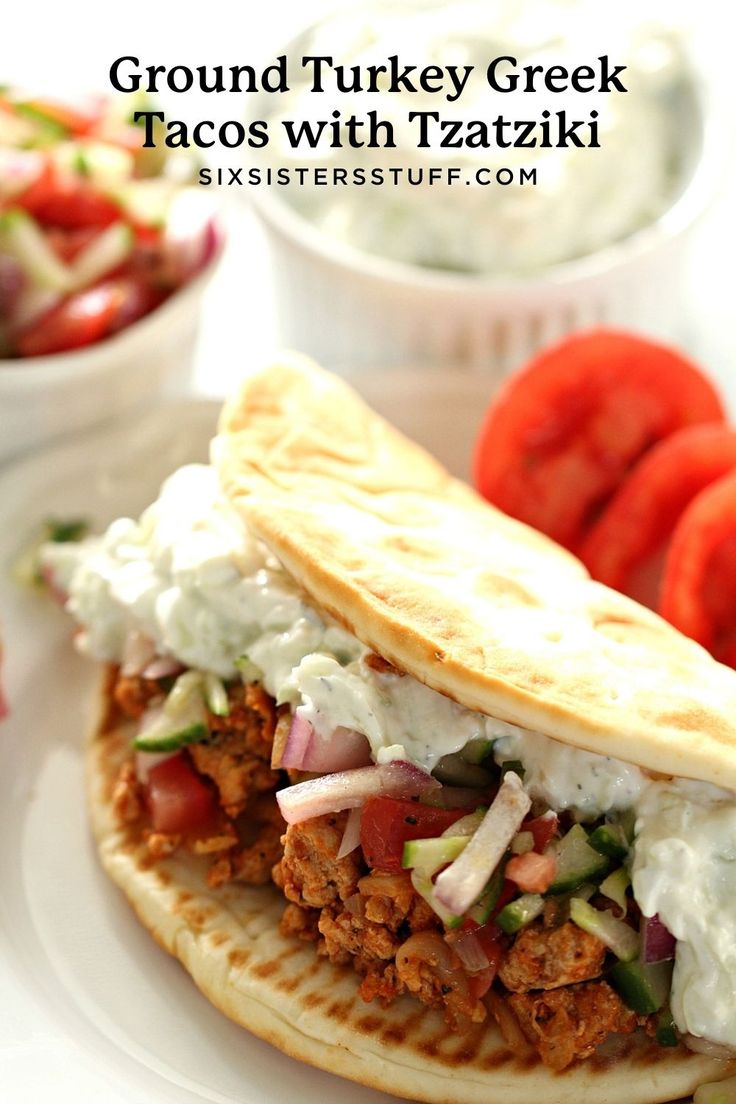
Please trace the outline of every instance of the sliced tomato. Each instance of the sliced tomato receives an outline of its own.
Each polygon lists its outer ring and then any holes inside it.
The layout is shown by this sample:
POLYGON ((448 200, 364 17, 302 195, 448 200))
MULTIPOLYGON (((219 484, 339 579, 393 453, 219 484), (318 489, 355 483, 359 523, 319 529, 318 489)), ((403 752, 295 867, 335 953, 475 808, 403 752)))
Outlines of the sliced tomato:
POLYGON ((698 494, 682 515, 675 529, 666 559, 659 608, 659 612, 679 630, 701 643, 718 657, 731 660, 735 649, 734 632, 736 628, 736 473, 731 472, 698 494))
POLYGON ((656 597, 656 576, 652 580, 655 586, 655 594, 645 596, 637 583, 647 562, 658 556, 668 541, 682 512, 701 490, 736 467, 736 430, 720 425, 702 425, 680 430, 653 447, 640 461, 610 501, 602 515, 586 536, 579 553, 594 578, 637 599, 648 598, 651 605, 656 597))
POLYGON ((133 278, 119 278, 105 281, 91 288, 69 296, 18 334, 15 340, 16 353, 21 356, 40 356, 83 347, 98 341, 130 324, 149 312, 163 300, 165 293, 133 278))
POLYGON ((407 800, 384 797, 373 797, 366 800, 361 818, 360 840, 366 862, 373 869, 396 872, 402 870, 403 847, 407 841, 438 836, 472 809, 444 809, 407 800))
POLYGON ((723 406, 712 384, 694 364, 671 349, 631 334, 601 329, 573 336, 539 355, 508 381, 491 404, 477 440, 474 459, 474 481, 481 494, 504 511, 546 533, 567 547, 576 550, 587 530, 630 469, 653 444, 686 425, 725 421, 723 406))
POLYGON ((534 851, 540 854, 545 851, 558 829, 559 819, 555 813, 549 813, 523 822, 519 830, 521 832, 531 832, 534 838, 534 851))
POLYGON ((163 761, 149 769, 146 796, 154 830, 162 832, 184 832, 200 828, 212 818, 215 812, 215 802, 211 791, 197 774, 186 756, 180 753, 163 761))
POLYGON ((46 157, 43 162, 40 172, 28 187, 22 192, 12 198, 12 206, 19 206, 31 213, 34 214, 38 205, 42 204, 57 189, 57 176, 52 162, 46 157))

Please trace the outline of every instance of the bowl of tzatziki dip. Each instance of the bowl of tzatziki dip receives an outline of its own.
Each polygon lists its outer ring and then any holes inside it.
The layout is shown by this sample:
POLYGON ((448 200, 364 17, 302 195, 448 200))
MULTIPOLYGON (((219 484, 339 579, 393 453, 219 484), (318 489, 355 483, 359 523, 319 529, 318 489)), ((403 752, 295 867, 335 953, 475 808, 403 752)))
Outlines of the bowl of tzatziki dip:
POLYGON ((464 0, 453 4, 423 3, 353 5, 309 28, 286 48, 289 92, 259 98, 256 110, 268 122, 269 142, 251 158, 248 193, 271 241, 282 340, 347 373, 370 367, 465 367, 500 374, 539 346, 572 330, 597 323, 622 324, 671 338, 679 315, 678 290, 689 230, 707 201, 711 175, 703 100, 675 28, 619 15, 607 23, 599 7, 568 0, 464 0))

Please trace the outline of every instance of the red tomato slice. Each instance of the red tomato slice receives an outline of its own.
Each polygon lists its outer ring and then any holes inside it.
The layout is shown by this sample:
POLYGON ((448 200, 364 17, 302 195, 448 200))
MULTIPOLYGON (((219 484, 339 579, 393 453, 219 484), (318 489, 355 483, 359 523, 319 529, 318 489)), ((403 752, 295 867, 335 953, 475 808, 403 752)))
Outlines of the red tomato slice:
POLYGON ((215 808, 212 792, 196 773, 187 757, 180 754, 159 763, 150 769, 146 789, 146 796, 154 830, 162 832, 183 832, 200 828, 212 818, 215 808))
POLYGON ((55 169, 50 160, 46 159, 39 174, 26 190, 12 200, 14 206, 20 206, 33 215, 38 205, 42 204, 56 190, 57 186, 55 169))
POLYGON ((575 336, 542 353, 505 384, 490 406, 476 443, 473 478, 481 494, 504 511, 546 533, 570 549, 576 549, 591 522, 631 468, 654 443, 686 425, 725 420, 723 407, 713 386, 693 363, 666 347, 623 332, 597 330, 575 336))
POLYGON ((703 425, 680 430, 655 446, 638 464, 611 500, 600 518, 587 535, 578 553, 595 579, 635 597, 631 574, 657 553, 668 540, 682 512, 701 490, 736 467, 736 431, 720 425, 703 425))
POLYGON ((83 347, 98 341, 129 325, 154 309, 167 296, 163 290, 151 287, 133 276, 107 280, 86 290, 70 296, 18 334, 15 340, 15 349, 19 356, 41 356, 83 347))
POLYGON ((662 584, 659 612, 676 627, 718 655, 723 647, 724 657, 731 658, 733 651, 733 633, 736 622, 736 474, 731 472, 698 494, 683 514, 675 529, 667 556, 662 584))
POLYGON ((410 840, 437 837, 472 809, 443 809, 411 801, 386 797, 374 797, 366 800, 361 818, 360 839, 366 862, 371 868, 395 872, 403 870, 402 859, 404 843, 410 840))
POLYGON ((551 813, 524 821, 518 831, 523 832, 531 832, 534 838, 534 851, 540 854, 545 851, 558 829, 559 819, 556 814, 551 813))
POLYGON ((520 890, 525 893, 545 893, 554 880, 556 866, 554 858, 550 855, 543 855, 531 850, 530 852, 512 857, 506 865, 506 876, 517 884, 520 890))

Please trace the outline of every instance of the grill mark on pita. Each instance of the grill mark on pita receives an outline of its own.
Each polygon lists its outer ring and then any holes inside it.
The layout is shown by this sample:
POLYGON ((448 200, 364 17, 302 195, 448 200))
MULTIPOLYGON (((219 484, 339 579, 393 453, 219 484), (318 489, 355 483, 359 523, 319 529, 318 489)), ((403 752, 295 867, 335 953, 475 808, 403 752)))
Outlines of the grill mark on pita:
POLYGON ((248 962, 251 956, 251 952, 241 947, 235 947, 228 954, 228 961, 230 965, 237 969, 243 968, 248 962))
POLYGON ((321 992, 309 992, 303 997, 302 1002, 305 1008, 317 1009, 325 1003, 327 998, 321 992))
POLYGON ((366 1015, 359 1018, 355 1021, 357 1028, 361 1031, 367 1034, 374 1034, 379 1031, 382 1025, 381 1019, 375 1015, 366 1015))
POLYGON ((219 930, 211 932, 209 937, 212 946, 216 948, 221 946, 230 941, 230 938, 228 934, 219 930))
POLYGON ((279 963, 275 960, 271 959, 257 965, 252 968, 252 973, 257 977, 264 979, 272 976, 279 971, 279 963))
POLYGON ((483 1069, 489 1071, 498 1069, 515 1061, 515 1055, 507 1048, 503 1046, 499 1048, 484 1054, 480 1057, 480 1062, 483 1069))
POLYGON ((335 1000, 328 1006, 327 1011, 328 1015, 343 1023, 347 1020, 352 1006, 352 1000, 335 1000))
POLYGON ((275 984, 279 991, 287 993, 292 993, 299 987, 301 980, 299 976, 296 976, 280 978, 275 984))

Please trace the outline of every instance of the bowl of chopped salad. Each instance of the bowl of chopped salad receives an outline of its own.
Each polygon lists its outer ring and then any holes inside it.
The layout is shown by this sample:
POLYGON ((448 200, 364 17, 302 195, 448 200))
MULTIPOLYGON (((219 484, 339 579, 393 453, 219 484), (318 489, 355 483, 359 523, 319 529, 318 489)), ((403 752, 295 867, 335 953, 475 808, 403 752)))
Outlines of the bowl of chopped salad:
POLYGON ((149 400, 177 374, 185 374, 191 364, 202 296, 222 249, 223 236, 212 200, 193 183, 196 167, 189 158, 164 156, 159 148, 143 149, 144 132, 129 121, 139 104, 98 99, 72 106, 10 93, 0 95, 0 460, 61 433, 79 430, 149 400))

